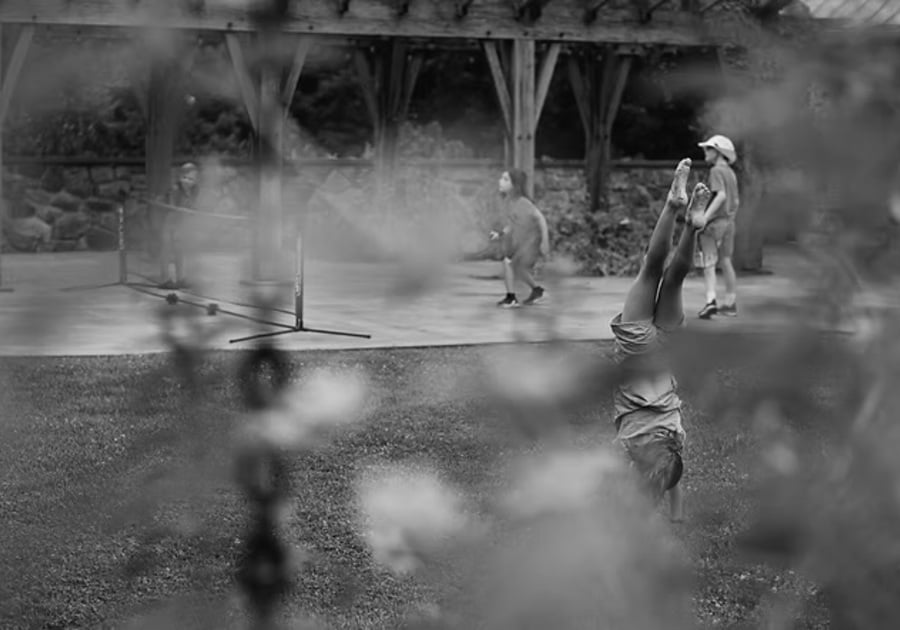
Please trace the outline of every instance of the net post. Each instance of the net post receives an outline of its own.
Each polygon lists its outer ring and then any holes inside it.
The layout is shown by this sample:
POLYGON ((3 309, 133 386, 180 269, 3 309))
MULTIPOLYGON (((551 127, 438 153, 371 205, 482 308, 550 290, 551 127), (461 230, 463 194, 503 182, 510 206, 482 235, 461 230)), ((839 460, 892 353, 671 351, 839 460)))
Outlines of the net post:
POLYGON ((126 245, 125 240, 125 214, 124 203, 119 203, 117 210, 118 226, 118 245, 119 267, 119 282, 126 285, 128 276, 127 265, 126 245))
POLYGON ((304 268, 302 235, 298 230, 295 246, 294 258, 295 264, 294 300, 295 330, 303 330, 303 318, 304 268))

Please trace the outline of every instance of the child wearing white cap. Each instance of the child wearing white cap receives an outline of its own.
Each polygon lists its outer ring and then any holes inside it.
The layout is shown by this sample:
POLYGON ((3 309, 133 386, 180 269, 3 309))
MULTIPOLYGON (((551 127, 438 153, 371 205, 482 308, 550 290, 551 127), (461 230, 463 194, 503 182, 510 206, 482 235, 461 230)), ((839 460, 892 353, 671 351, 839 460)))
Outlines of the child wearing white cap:
POLYGON ((732 141, 723 135, 715 135, 698 145, 703 148, 706 161, 710 163, 709 187, 714 195, 704 215, 704 229, 698 234, 698 247, 700 262, 704 274, 706 289, 706 304, 697 315, 702 319, 709 319, 716 314, 737 316, 736 293, 736 276, 732 262, 735 234, 735 221, 740 202, 737 178, 731 166, 736 161, 737 155, 732 141), (716 284, 716 265, 721 266, 725 287, 724 302, 720 306, 717 301, 716 284))

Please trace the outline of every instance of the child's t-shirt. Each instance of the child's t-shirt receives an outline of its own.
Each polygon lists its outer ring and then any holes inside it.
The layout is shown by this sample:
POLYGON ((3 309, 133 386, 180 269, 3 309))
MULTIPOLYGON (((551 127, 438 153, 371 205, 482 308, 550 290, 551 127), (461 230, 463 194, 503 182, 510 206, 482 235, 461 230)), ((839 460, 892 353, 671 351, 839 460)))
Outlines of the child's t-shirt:
POLYGON ((725 201, 717 210, 715 215, 710 217, 710 221, 717 219, 734 219, 737 213, 740 203, 737 178, 732 168, 726 164, 719 163, 712 166, 709 175, 709 188, 715 194, 721 191, 725 193, 726 197, 725 201))
POLYGON ((539 251, 542 238, 542 232, 540 218, 540 212, 533 203, 523 196, 510 202, 508 212, 508 218, 510 230, 508 236, 510 249, 515 252, 524 251, 539 251))
POLYGON ((682 402, 677 393, 677 383, 673 375, 665 367, 663 338, 668 332, 657 328, 652 321, 622 322, 620 314, 610 322, 616 342, 617 358, 621 361, 631 361, 649 359, 644 369, 636 369, 633 374, 617 387, 614 393, 614 422, 619 440, 628 440, 650 433, 659 428, 669 429, 683 436, 685 432, 682 425, 681 412, 682 402))

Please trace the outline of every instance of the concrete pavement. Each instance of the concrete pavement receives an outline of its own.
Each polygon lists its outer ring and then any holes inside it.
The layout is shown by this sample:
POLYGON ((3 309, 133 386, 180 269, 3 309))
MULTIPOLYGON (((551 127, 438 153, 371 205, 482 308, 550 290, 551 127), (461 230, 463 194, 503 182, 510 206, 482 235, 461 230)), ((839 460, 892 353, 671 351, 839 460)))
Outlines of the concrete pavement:
MULTIPOLYGON (((306 262, 305 327, 371 334, 368 339, 313 333, 293 333, 278 337, 278 344, 287 350, 364 348, 495 343, 548 339, 552 334, 575 341, 610 338, 608 322, 618 312, 630 284, 630 279, 569 277, 550 287, 545 305, 503 311, 494 305, 504 292, 497 262, 460 263, 443 268, 437 276, 428 278, 427 291, 403 298, 396 294, 398 279, 405 275, 394 265, 306 262)), ((115 253, 78 252, 74 253, 3 255, 3 283, 15 291, 0 294, 0 356, 104 355, 150 353, 168 350, 160 332, 160 311, 190 315, 213 348, 242 349, 249 344, 230 344, 229 339, 276 329, 224 314, 210 317, 201 309, 183 305, 169 306, 163 300, 120 286, 78 291, 61 291, 68 287, 116 281, 118 267, 115 253)), ((786 297, 797 289, 785 266, 776 263, 773 275, 741 278, 741 318, 694 323, 693 314, 703 303, 702 280, 689 277, 685 287, 685 302, 690 324, 709 326, 771 326, 766 301, 786 297)), ((197 290, 213 300, 182 296, 202 304, 214 301, 222 308, 247 316, 262 316, 261 312, 228 303, 252 300, 241 282, 241 263, 223 255, 205 256, 194 269, 194 278, 205 280, 197 290)), ((291 288, 277 288, 280 306, 291 311, 291 288)), ((270 320, 288 326, 294 322, 288 313, 275 313, 270 320)))

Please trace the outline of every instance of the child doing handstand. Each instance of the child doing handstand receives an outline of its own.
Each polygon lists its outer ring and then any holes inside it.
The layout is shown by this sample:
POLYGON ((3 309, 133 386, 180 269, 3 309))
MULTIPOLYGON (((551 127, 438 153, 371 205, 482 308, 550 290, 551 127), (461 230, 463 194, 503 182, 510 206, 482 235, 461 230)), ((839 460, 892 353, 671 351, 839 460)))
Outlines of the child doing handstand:
POLYGON ((658 502, 669 492, 671 519, 679 522, 683 517, 683 500, 679 484, 683 471, 682 454, 685 436, 681 415, 681 401, 676 392, 677 383, 663 356, 666 336, 683 325, 682 283, 692 266, 696 233, 704 226, 703 215, 710 198, 710 191, 704 184, 697 184, 689 203, 686 188, 691 162, 688 158, 678 164, 663 210, 658 218, 638 276, 627 294, 622 312, 611 321, 617 357, 623 371, 623 377, 614 394, 616 438, 641 476, 654 502, 658 502), (668 263, 676 221, 685 223, 680 239, 668 263))

